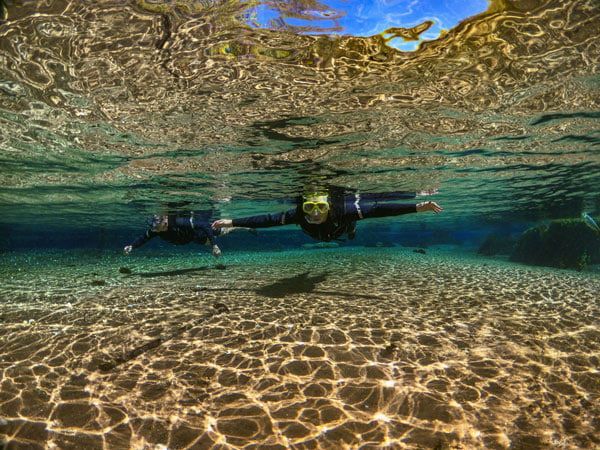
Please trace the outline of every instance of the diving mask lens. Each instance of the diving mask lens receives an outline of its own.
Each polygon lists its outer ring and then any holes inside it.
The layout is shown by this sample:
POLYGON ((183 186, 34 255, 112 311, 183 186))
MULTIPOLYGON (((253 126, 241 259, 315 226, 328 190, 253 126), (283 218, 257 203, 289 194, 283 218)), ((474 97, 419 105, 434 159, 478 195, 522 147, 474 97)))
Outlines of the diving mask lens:
POLYGON ((329 204, 326 202, 318 202, 308 201, 303 203, 303 210, 304 212, 309 214, 317 210, 321 213, 325 213, 325 212, 329 211, 329 204))

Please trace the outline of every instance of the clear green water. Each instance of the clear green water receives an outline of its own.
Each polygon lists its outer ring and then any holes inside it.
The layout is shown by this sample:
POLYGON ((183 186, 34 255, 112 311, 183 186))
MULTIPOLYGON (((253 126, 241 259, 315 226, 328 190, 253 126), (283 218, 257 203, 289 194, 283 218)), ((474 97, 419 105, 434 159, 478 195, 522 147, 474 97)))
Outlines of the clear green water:
MULTIPOLYGON (((411 2, 404 2, 66 1, 4 1, 0 25, 0 438, 7 448, 224 448, 243 446, 313 448, 590 448, 599 446, 598 265, 592 260, 580 271, 528 266, 508 261, 508 251, 484 258, 476 252, 489 234, 517 239, 525 229, 560 219, 578 219, 583 211, 600 218, 599 90, 600 6, 596 1, 411 2), (432 199, 445 208, 441 215, 419 214, 360 222, 356 240, 324 249, 293 227, 223 237, 223 258, 215 262, 204 247, 176 247, 156 240, 126 258, 121 248, 144 231, 148 215, 165 211, 213 210, 215 218, 282 211, 309 184, 369 192, 440 190, 432 199)), ((571 242, 596 240, 587 228, 571 242)))

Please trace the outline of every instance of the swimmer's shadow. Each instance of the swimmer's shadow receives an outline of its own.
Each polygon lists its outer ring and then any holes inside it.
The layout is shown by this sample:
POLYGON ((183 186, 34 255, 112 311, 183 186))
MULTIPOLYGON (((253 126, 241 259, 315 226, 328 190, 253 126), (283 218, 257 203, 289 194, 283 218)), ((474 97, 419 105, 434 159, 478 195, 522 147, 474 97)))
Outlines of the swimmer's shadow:
POLYGON ((327 290, 317 289, 319 283, 327 280, 329 273, 326 272, 322 274, 310 277, 308 271, 295 276, 281 279, 273 283, 255 289, 233 288, 201 288, 200 291, 225 291, 252 292, 263 297, 274 298, 282 298, 296 294, 311 294, 335 296, 339 297, 350 298, 379 299, 378 296, 327 290))
POLYGON ((262 296, 273 298, 279 298, 294 294, 312 293, 316 290, 316 285, 326 280, 329 274, 325 273, 311 277, 307 271, 298 275, 288 278, 281 279, 273 283, 254 290, 255 293, 262 296))

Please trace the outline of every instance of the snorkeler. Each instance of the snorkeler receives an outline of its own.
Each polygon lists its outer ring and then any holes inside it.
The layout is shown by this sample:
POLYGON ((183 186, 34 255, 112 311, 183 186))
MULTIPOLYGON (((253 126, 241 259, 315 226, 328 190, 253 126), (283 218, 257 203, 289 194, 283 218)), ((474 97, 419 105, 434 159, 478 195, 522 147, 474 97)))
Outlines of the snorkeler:
MULTIPOLYGON (((214 238, 242 228, 237 227, 219 230, 213 230, 210 225, 205 216, 201 214, 194 214, 193 212, 187 214, 155 215, 148 230, 131 244, 124 247, 124 254, 129 254, 134 248, 138 248, 146 243, 151 239, 157 236, 166 241, 179 245, 187 244, 191 242, 195 242, 201 245, 211 245, 213 256, 218 257, 222 254, 214 238)), ((248 231, 256 233, 254 229, 248 228, 244 228, 248 231)))
POLYGON ((354 239, 355 233, 356 221, 363 219, 401 215, 410 213, 430 211, 438 213, 444 210, 436 203, 431 201, 414 204, 398 203, 386 203, 391 200, 414 198, 418 195, 430 195, 438 191, 424 191, 419 193, 395 192, 376 194, 351 194, 320 192, 312 192, 304 195, 296 208, 281 213, 260 215, 235 219, 222 219, 214 221, 211 227, 216 230, 231 227, 241 227, 260 228, 296 224, 300 226, 304 232, 316 240, 326 242, 337 239, 346 234, 349 239, 354 239))

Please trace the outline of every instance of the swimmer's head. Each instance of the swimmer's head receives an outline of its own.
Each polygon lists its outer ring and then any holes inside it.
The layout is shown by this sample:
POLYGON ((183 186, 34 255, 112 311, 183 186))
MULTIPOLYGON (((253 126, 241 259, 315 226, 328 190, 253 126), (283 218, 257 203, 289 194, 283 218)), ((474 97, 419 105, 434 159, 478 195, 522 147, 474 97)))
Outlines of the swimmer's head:
POLYGON ((307 222, 314 224, 320 224, 326 221, 330 210, 330 206, 328 194, 324 192, 312 192, 304 195, 303 197, 302 210, 305 215, 307 222))
POLYGON ((154 215, 151 222, 151 227, 152 231, 157 232, 162 232, 167 230, 168 228, 168 215, 154 215))

